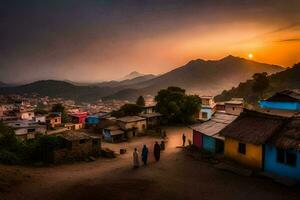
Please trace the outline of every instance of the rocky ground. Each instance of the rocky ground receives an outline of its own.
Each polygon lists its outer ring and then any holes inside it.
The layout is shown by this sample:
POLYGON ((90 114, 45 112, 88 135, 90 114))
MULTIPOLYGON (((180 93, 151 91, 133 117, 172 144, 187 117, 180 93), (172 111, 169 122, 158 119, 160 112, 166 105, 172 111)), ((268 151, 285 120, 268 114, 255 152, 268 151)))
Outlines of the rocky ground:
POLYGON ((121 148, 126 148, 128 152, 113 159, 99 159, 94 162, 85 162, 55 166, 32 168, 34 167, 4 166, 0 167, 1 172, 0 177, 10 177, 11 181, 5 185, 6 189, 0 191, 0 200, 31 199, 55 200, 100 199, 104 200, 117 199, 219 199, 271 199, 293 199, 298 200, 300 196, 300 187, 286 187, 279 184, 275 183, 268 179, 249 176, 242 176, 214 168, 211 163, 200 159, 196 159, 182 151, 182 148, 178 148, 181 144, 181 133, 185 131, 190 139, 191 133, 189 129, 181 127, 166 128, 169 139, 166 151, 163 153, 159 162, 155 162, 152 155, 152 147, 155 141, 159 141, 159 138, 153 137, 144 137, 133 139, 129 143, 111 144, 104 144, 104 146, 113 149, 117 151, 121 148), (132 169, 132 150, 134 147, 141 148, 144 143, 150 146, 150 164, 136 169, 132 169), (12 177, 18 177, 19 181, 14 182, 12 177))

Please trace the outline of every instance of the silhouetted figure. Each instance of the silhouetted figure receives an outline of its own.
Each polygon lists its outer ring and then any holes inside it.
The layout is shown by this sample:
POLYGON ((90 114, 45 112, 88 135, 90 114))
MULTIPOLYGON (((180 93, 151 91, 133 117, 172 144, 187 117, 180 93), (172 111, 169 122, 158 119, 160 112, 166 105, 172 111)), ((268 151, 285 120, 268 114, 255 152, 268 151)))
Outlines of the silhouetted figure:
POLYGON ((183 145, 184 146, 185 146, 186 138, 185 134, 183 133, 182 137, 183 145))
POLYGON ((142 160, 145 166, 146 164, 147 166, 148 154, 148 149, 146 145, 144 145, 142 150, 142 154, 141 157, 142 155, 142 160))
POLYGON ((160 146, 157 141, 154 146, 154 156, 156 161, 159 161, 160 157, 160 149, 161 151, 160 146))
POLYGON ((137 148, 135 148, 133 154, 133 164, 134 168, 138 168, 139 166, 139 158, 137 148))
POLYGON ((162 140, 160 146, 162 151, 165 150, 165 142, 163 141, 162 140))

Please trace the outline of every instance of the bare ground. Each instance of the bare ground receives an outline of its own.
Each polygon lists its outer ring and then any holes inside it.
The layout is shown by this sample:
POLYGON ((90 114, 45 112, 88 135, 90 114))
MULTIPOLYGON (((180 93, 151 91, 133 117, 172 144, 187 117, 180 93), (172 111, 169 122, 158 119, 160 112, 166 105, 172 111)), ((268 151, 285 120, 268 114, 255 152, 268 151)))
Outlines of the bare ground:
POLYGON ((113 144, 106 144, 104 145, 117 151, 121 147, 127 148, 128 153, 111 160, 107 159, 99 159, 95 162, 85 163, 86 162, 64 165, 39 168, 12 166, 13 167, 1 166, 0 170, 9 177, 14 175, 14 171, 22 172, 16 177, 28 177, 11 185, 7 190, 0 192, 0 200, 31 199, 55 200, 100 199, 104 200, 119 199, 201 199, 228 199, 232 200, 237 199, 260 199, 269 200, 284 199, 299 200, 300 194, 300 187, 288 188, 263 178, 240 176, 213 168, 211 164, 202 161, 198 161, 184 154, 180 148, 175 147, 181 144, 181 134, 184 130, 190 138, 190 131, 185 128, 174 127, 167 129, 169 140, 166 151, 162 153, 161 161, 155 162, 152 155, 152 145, 158 138, 146 137, 138 138, 133 140, 129 143, 113 144), (151 144, 150 153, 150 161, 149 165, 140 167, 139 169, 133 169, 131 154, 134 147, 141 149, 143 144, 151 144))

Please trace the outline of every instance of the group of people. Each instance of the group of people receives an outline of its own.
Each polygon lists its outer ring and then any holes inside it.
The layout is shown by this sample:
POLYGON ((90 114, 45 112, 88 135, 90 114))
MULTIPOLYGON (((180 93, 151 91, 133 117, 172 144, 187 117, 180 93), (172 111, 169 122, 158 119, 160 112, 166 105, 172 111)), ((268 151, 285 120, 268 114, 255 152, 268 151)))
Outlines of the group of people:
MULTIPOLYGON (((148 155, 149 151, 147 146, 145 144, 142 149, 141 158, 142 161, 144 165, 147 165, 148 159, 148 155)), ((133 154, 133 162, 134 168, 138 168, 140 166, 139 153, 137 149, 138 148, 135 148, 133 154)), ((154 147, 154 157, 157 162, 160 160, 161 146, 157 143, 159 142, 155 142, 154 147)))
MULTIPOLYGON (((165 144, 163 140, 161 144, 160 144, 156 141, 154 145, 154 157, 157 162, 160 160, 160 156, 161 150, 164 150, 165 146, 165 144)), ((149 151, 147 146, 145 145, 143 145, 141 156, 141 159, 144 165, 147 165, 148 159, 148 155, 149 151)), ((140 166, 139 153, 137 149, 138 148, 135 148, 133 154, 133 164, 134 168, 138 168, 140 166)), ((183 133, 182 138, 183 145, 181 146, 185 147, 186 137, 185 133, 183 133)), ((164 133, 165 135, 165 132, 164 133)))

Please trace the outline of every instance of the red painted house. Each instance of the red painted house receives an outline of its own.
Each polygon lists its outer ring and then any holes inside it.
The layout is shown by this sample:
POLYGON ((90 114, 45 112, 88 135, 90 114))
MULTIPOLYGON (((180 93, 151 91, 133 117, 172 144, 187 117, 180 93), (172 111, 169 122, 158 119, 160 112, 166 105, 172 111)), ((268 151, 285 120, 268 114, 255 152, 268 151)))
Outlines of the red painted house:
POLYGON ((71 118, 72 123, 76 123, 79 124, 77 123, 83 124, 85 123, 85 119, 87 118, 88 113, 86 112, 79 112, 70 114, 69 115, 71 118))
POLYGON ((192 141, 195 146, 201 149, 202 147, 202 140, 203 136, 202 138, 202 133, 199 132, 195 130, 193 130, 193 141, 192 141))

